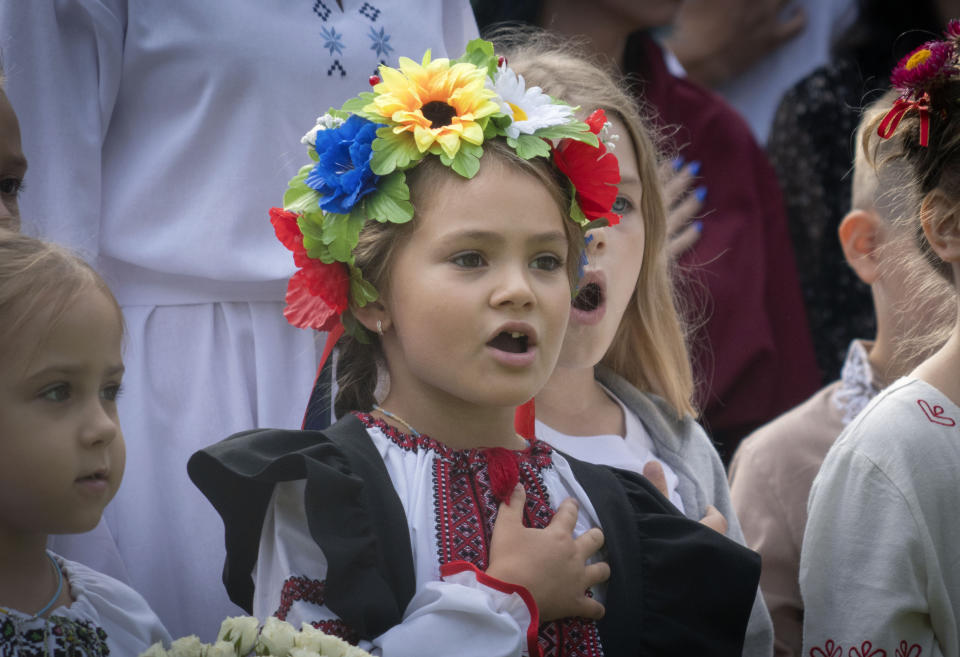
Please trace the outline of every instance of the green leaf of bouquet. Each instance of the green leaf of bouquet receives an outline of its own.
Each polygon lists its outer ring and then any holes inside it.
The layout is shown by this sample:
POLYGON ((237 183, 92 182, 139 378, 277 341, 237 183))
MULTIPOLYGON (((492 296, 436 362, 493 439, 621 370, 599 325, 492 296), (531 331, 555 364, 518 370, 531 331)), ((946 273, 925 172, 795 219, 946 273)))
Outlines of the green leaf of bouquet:
POLYGON ((590 131, 589 127, 586 123, 578 122, 542 128, 534 132, 534 136, 550 140, 568 138, 583 142, 595 147, 600 143, 597 136, 590 131))
POLYGON ((413 204, 409 201, 410 192, 405 180, 405 174, 401 171, 394 171, 393 173, 380 179, 377 191, 364 199, 367 216, 381 222, 404 223, 412 219, 414 212, 413 204))
POLYGON ((408 168, 411 162, 418 160, 422 157, 411 135, 407 133, 395 134, 388 125, 377 130, 377 138, 372 143, 371 169, 376 175, 385 176, 396 170, 408 168))
POLYGON ((522 134, 516 139, 508 138, 507 143, 516 150, 519 157, 529 160, 535 157, 548 157, 550 154, 550 147, 549 143, 539 137, 528 134, 522 134))
POLYGON ((353 266, 349 266, 350 278, 350 295, 352 302, 359 307, 363 307, 368 303, 376 300, 379 296, 375 287, 370 283, 364 279, 360 270, 353 266))
POLYGON ((457 173, 465 178, 470 179, 476 175, 480 167, 480 158, 483 153, 482 147, 468 142, 461 141, 459 150, 453 159, 449 158, 445 153, 441 153, 440 157, 443 164, 450 167, 457 173))

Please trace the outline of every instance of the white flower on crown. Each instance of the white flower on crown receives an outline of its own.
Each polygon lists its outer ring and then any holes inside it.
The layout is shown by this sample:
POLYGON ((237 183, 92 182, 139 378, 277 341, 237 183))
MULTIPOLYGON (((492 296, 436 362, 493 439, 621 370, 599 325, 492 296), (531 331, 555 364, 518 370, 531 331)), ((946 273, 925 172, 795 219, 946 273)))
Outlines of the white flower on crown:
POLYGON ((613 151, 616 146, 616 142, 620 140, 620 135, 613 132, 613 127, 611 121, 606 121, 603 125, 598 136, 600 142, 604 144, 608 151, 613 151))
POLYGON ((506 129, 506 136, 516 139, 521 133, 531 134, 540 129, 564 124, 570 121, 573 116, 573 108, 567 105, 557 103, 537 86, 526 88, 524 78, 503 64, 497 71, 493 81, 487 80, 487 86, 495 91, 499 97, 495 99, 503 113, 508 115, 514 120, 506 129))
POLYGON ((301 138, 301 143, 314 147, 317 132, 321 130, 327 130, 339 127, 344 121, 344 119, 325 114, 317 118, 315 126, 301 138))

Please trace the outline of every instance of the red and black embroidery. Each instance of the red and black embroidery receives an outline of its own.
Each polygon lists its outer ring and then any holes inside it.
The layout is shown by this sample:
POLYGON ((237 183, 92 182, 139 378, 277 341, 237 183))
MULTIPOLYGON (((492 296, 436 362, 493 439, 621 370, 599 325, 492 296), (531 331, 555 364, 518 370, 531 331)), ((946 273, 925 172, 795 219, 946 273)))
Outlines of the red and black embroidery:
POLYGON ((311 622, 311 626, 329 635, 336 636, 353 645, 358 645, 360 638, 359 634, 350 629, 346 624, 339 620, 323 620, 311 622))
MULTIPOLYGON (((524 525, 531 527, 546 527, 554 515, 542 472, 553 465, 552 448, 547 444, 533 438, 526 449, 517 451, 498 448, 455 450, 424 435, 414 437, 368 414, 355 413, 365 426, 377 428, 395 445, 409 452, 430 451, 437 455, 433 465, 434 501, 438 561, 442 565, 463 560, 484 571, 489 563, 489 543, 499 504, 494 488, 506 488, 504 481, 490 482, 489 462, 501 460, 508 454, 516 460, 516 470, 501 463, 495 466, 500 472, 513 471, 526 490, 524 525)), ((598 657, 603 654, 596 625, 593 621, 572 618, 541 624, 538 639, 544 657, 598 657)))
POLYGON ((304 576, 290 576, 282 585, 280 605, 273 615, 284 622, 294 602, 301 601, 321 606, 325 604, 325 581, 310 579, 304 576))

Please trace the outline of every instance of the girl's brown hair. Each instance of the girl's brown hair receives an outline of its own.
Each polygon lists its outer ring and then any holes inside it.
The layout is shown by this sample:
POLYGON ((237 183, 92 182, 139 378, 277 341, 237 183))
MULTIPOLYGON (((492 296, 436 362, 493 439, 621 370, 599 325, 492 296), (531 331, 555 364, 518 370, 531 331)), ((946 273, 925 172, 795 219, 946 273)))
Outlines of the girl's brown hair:
POLYGON ((627 308, 611 345, 601 362, 640 390, 660 395, 673 407, 679 417, 695 413, 692 399, 694 390, 692 372, 676 295, 673 286, 666 242, 666 214, 658 171, 660 153, 647 123, 642 117, 636 101, 624 84, 569 42, 560 42, 557 37, 541 31, 511 29, 499 31, 492 35, 494 42, 502 45, 510 67, 525 78, 528 85, 537 85, 550 95, 580 106, 584 114, 600 108, 620 119, 629 130, 628 139, 621 139, 616 154, 629 153, 631 148, 636 156, 642 189, 640 208, 645 230, 643 265, 636 284, 634 298, 627 308))
MULTIPOLYGON (((458 176, 435 157, 428 157, 407 173, 407 179, 415 209, 414 219, 404 224, 382 223, 369 219, 360 234, 358 244, 353 251, 356 266, 361 270, 365 279, 375 286, 381 295, 388 294, 390 287, 389 275, 397 250, 403 246, 416 226, 416 211, 422 211, 433 199, 447 177, 458 176)), ((346 334, 338 341, 337 381, 338 389, 333 411, 339 416, 351 411, 369 411, 374 404, 379 368, 383 366, 384 359, 378 336, 361 328, 363 337, 359 338, 346 334)), ((556 202, 568 240, 566 266, 572 289, 576 282, 578 257, 583 247, 583 235, 573 221, 567 219, 569 207, 565 177, 546 159, 539 156, 525 161, 500 138, 484 142, 481 167, 500 166, 509 167, 545 187, 556 202)))
POLYGON ((4 352, 29 323, 41 318, 47 327, 58 321, 78 296, 87 290, 96 289, 109 298, 116 309, 118 321, 123 326, 122 314, 114 296, 102 278, 81 258, 63 247, 6 229, 0 229, 0 353, 4 352))

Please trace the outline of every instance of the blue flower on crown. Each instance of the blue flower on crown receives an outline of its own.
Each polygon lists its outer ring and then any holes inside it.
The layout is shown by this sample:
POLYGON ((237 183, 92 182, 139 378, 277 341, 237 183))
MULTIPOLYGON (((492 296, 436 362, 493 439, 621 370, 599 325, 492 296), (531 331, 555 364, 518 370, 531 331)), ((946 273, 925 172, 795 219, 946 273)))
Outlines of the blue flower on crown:
POLYGON ((305 180, 306 185, 320 193, 319 205, 326 213, 349 214, 355 204, 365 196, 376 191, 379 177, 372 172, 370 165, 372 154, 371 144, 376 137, 376 130, 382 126, 354 114, 336 128, 316 130, 314 147, 318 157, 318 161, 305 180))

